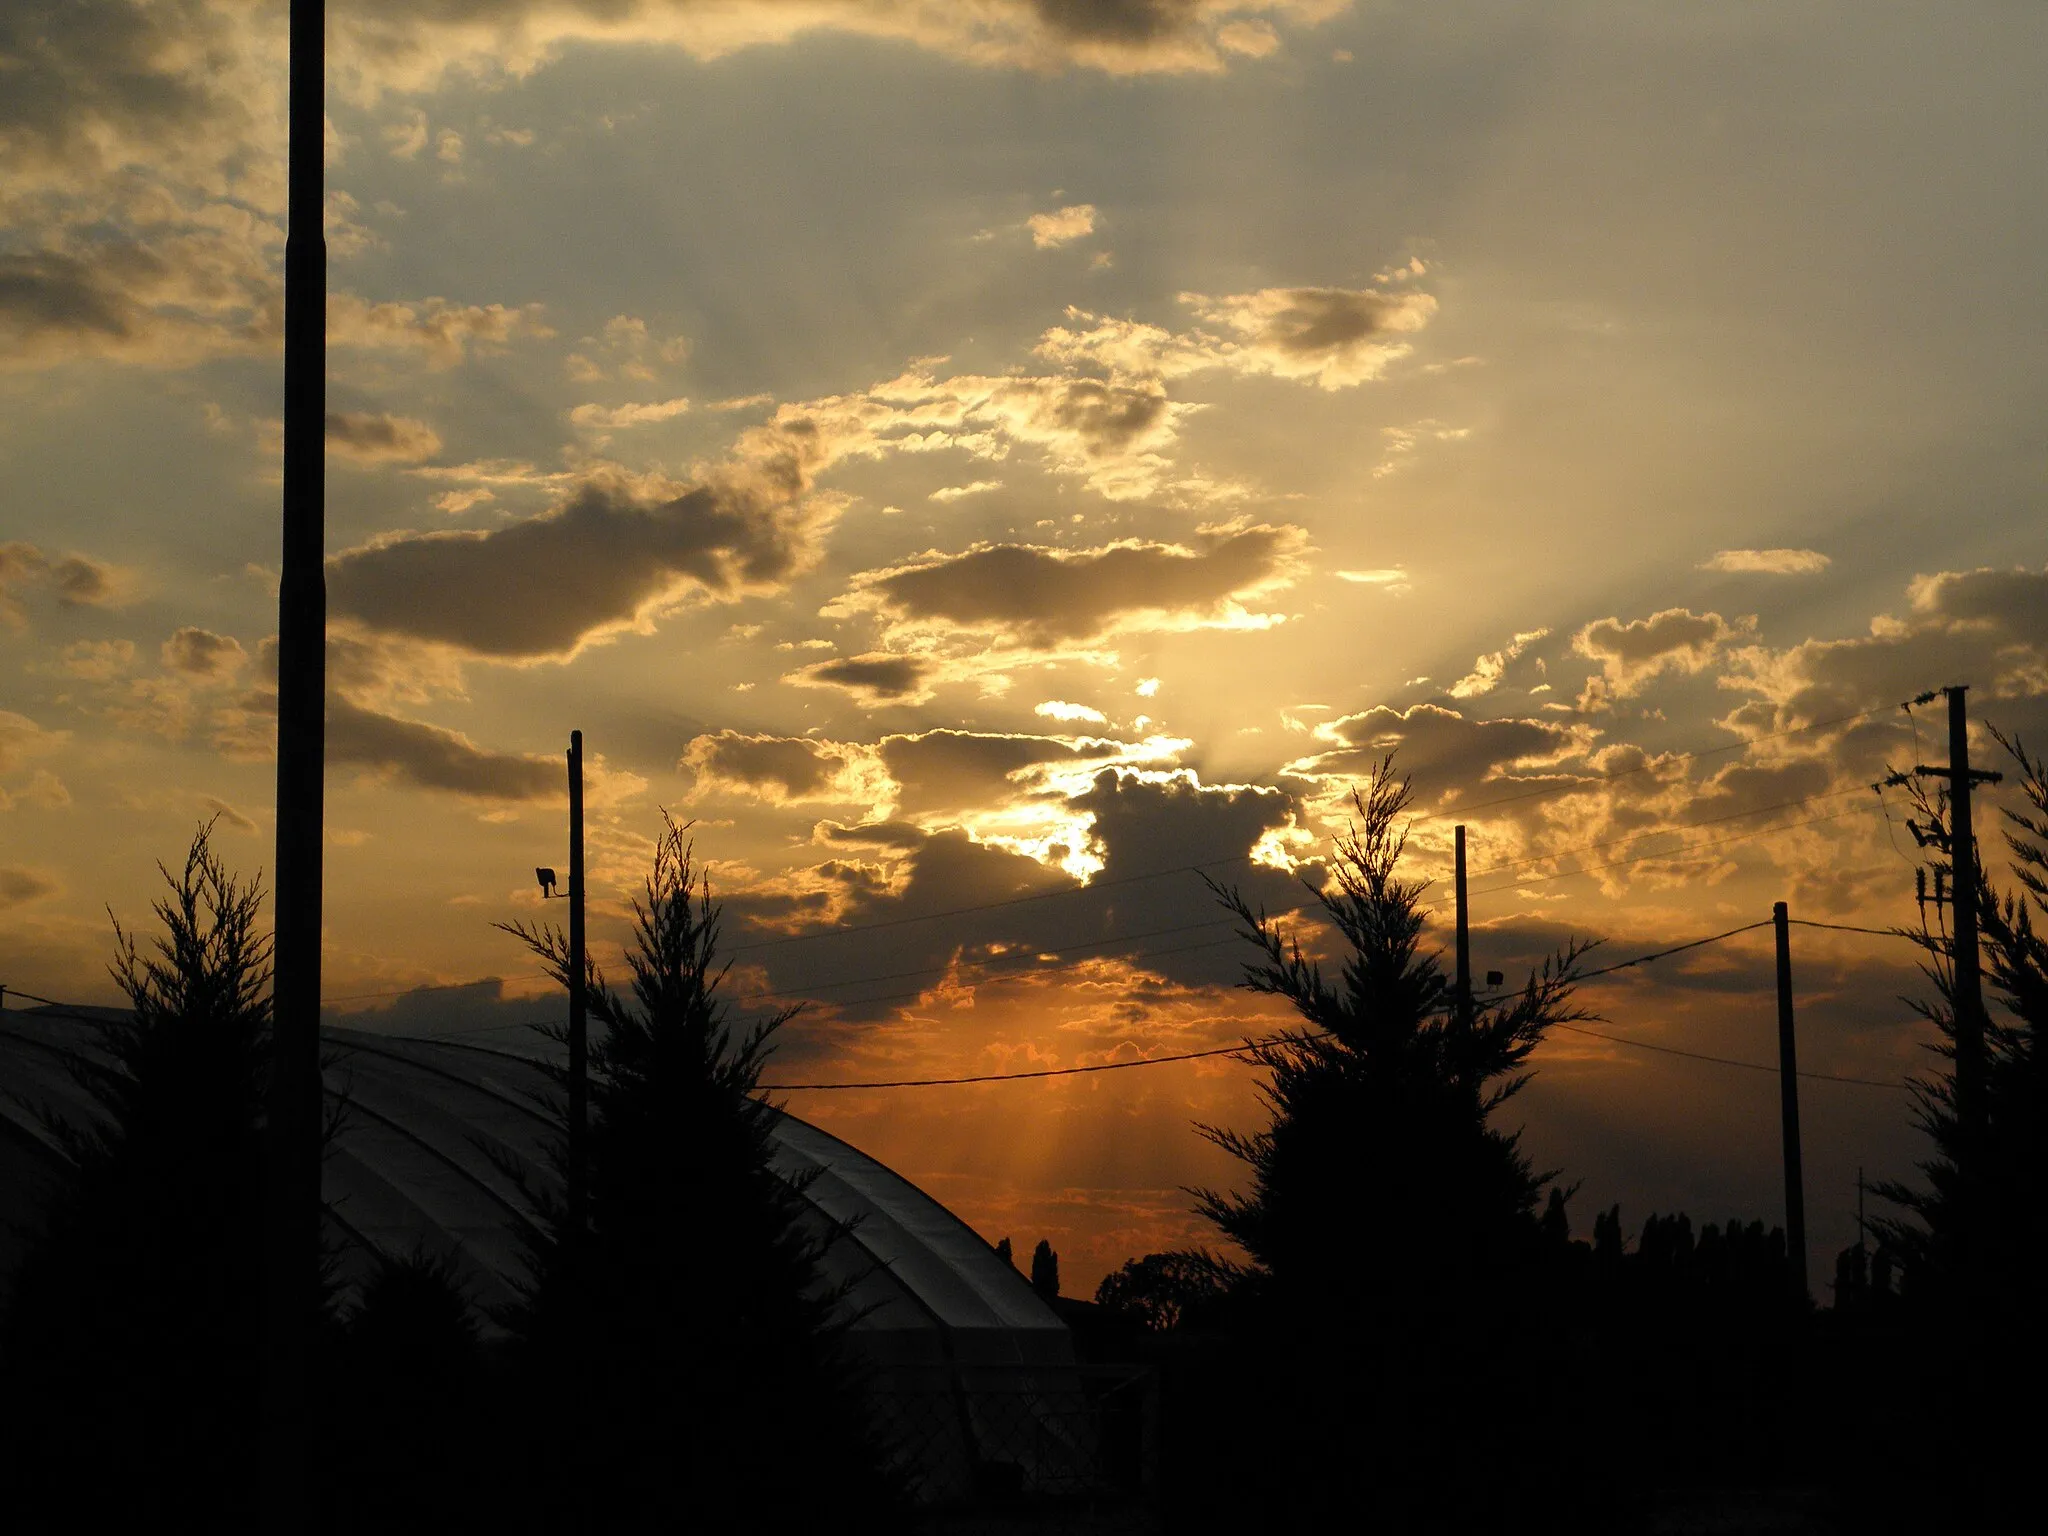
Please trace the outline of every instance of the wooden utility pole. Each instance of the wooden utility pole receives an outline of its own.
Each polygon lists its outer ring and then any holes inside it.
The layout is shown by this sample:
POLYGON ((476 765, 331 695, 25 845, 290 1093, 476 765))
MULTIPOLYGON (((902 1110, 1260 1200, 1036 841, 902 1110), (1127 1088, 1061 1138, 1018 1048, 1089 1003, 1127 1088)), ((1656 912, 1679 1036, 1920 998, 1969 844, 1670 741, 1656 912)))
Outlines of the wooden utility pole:
POLYGON ((1469 1021, 1472 1014, 1472 993, 1470 960, 1466 849, 1466 827, 1460 823, 1454 830, 1455 950, 1455 1004, 1460 1021, 1469 1021))
POLYGON ((1787 1243, 1795 1296, 1803 1301, 1809 1296, 1793 996, 1787 903, 1774 903, 1773 916, 1776 945, 1776 971, 1781 1097, 1782 1145, 1787 1243))
POLYGON ((569 861, 569 1067, 568 1190, 571 1232, 580 1245, 587 1217, 587 1144, 588 1094, 583 753, 581 731, 571 731, 568 764, 570 840, 569 861))
POLYGON ((1965 685, 1945 688, 1949 707, 1949 766, 1951 896, 1953 907, 1953 973, 1957 1112, 1967 1137, 1973 1137, 1983 1121, 1985 1081, 1985 1013, 1982 994, 1976 906, 1978 885, 1972 815, 1972 787, 1977 778, 1970 770, 1965 685))
MULTIPOLYGON (((1986 1072, 1985 1041, 1987 1018, 1983 1001, 1976 901, 1978 882, 1972 800, 1975 785, 2001 782, 2002 774, 1970 768, 1965 684, 1942 688, 1949 705, 1949 763, 1945 766, 1916 764, 1910 772, 1891 772, 1882 783, 1901 786, 1916 778, 1945 780, 1949 810, 1946 836, 1950 890, 1943 895, 1941 867, 1936 867, 1934 900, 1938 909, 1945 899, 1953 906, 1953 927, 1950 946, 1955 1062, 1955 1108, 1967 1156, 1985 1115, 1986 1072)), ((1924 828, 1909 819, 1908 826, 1920 847, 1943 842, 1940 828, 1924 828)), ((1924 899, 1925 879, 1916 875, 1916 887, 1924 899)), ((1923 702, 1931 693, 1911 702, 1923 702)))
POLYGON ((266 1529, 312 1529, 312 1332, 318 1283, 321 1210, 320 1161, 323 1109, 318 1037, 321 969, 325 667, 324 480, 326 252, 323 227, 324 81, 324 0, 290 0, 288 208, 285 258, 282 540, 279 599, 272 1077, 267 1122, 262 1420, 266 1437, 266 1529))

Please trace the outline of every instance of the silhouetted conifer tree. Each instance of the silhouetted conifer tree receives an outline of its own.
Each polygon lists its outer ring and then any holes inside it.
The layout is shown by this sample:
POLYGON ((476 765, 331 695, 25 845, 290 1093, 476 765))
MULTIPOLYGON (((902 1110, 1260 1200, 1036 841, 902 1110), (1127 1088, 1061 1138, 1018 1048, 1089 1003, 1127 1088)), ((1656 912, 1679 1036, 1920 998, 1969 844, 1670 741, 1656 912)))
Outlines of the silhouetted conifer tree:
POLYGON ((259 926, 263 892, 229 872, 210 845, 211 822, 195 835, 179 873, 159 867, 170 890, 153 908, 163 930, 144 947, 116 921, 112 975, 133 1011, 89 1024, 65 1065, 96 1107, 97 1120, 83 1126, 42 1110, 46 1130, 65 1155, 66 1170, 18 1275, 0 1340, 0 1499, 19 1529, 222 1529, 242 1522, 255 1481, 263 1118, 268 1075, 270 938, 259 926))
POLYGON ((1536 1209, 1549 1175, 1538 1172, 1494 1115, 1529 1080, 1525 1061, 1550 1025, 1586 1016, 1571 1005, 1580 945, 1552 957, 1517 994, 1493 1007, 1455 1011, 1439 957, 1423 952, 1423 884, 1400 878, 1409 790, 1387 762, 1354 804, 1360 818, 1338 841, 1317 903, 1344 950, 1334 980, 1305 953, 1289 926, 1250 906, 1238 892, 1213 886, 1261 953, 1241 984, 1291 1002, 1303 1026, 1249 1051, 1270 1076, 1260 1088, 1272 1120, 1256 1133, 1203 1125, 1202 1134, 1244 1164, 1250 1180, 1242 1194, 1196 1189, 1200 1212, 1250 1257, 1234 1287, 1269 1372, 1237 1390, 1260 1397, 1265 1453, 1254 1516, 1276 1527, 1311 1529, 1333 1519, 1507 1528, 1532 1430, 1526 1420, 1494 1417, 1473 1401, 1526 1340, 1540 1308, 1532 1286, 1544 1256, 1536 1209))
POLYGON ((1015 1269, 1015 1261, 1011 1238, 1004 1236, 995 1246, 995 1253, 1006 1263, 1015 1269))
MULTIPOLYGON (((726 970, 717 958, 720 914, 696 868, 685 828, 667 821, 635 912, 629 997, 613 991, 593 962, 588 977, 591 1043, 588 1228, 575 1231, 560 1200, 545 1201, 546 1221, 530 1234, 531 1280, 524 1304, 507 1320, 521 1341, 550 1425, 564 1437, 548 1471, 556 1520, 590 1522, 595 1529, 711 1528, 769 1516, 783 1529, 821 1521, 861 1523, 893 1499, 844 1347, 844 1291, 823 1282, 818 1261, 835 1234, 814 1224, 796 1186, 772 1171, 774 1109, 757 1091, 772 1036, 794 1009, 744 1029, 732 1023, 719 992, 726 970)), ((566 984, 568 941, 558 930, 509 927, 566 984)))
POLYGON ((1518 1148, 1518 1134, 1495 1128, 1490 1117, 1527 1083, 1526 1059, 1550 1025, 1586 1016, 1571 1005, 1575 967, 1586 946, 1574 946, 1547 962, 1518 995, 1464 1017, 1450 1007, 1449 987, 1438 958, 1421 950, 1423 884, 1399 878, 1409 786, 1385 765, 1355 804, 1361 818, 1338 842, 1330 868, 1334 890, 1316 890, 1317 902, 1347 951, 1334 984, 1284 925, 1251 908, 1238 892, 1217 889, 1263 957, 1246 967, 1244 987, 1290 1001, 1307 1026, 1249 1052, 1272 1075, 1260 1092, 1273 1113, 1269 1128, 1251 1134, 1205 1125, 1201 1133, 1247 1166, 1252 1184, 1243 1195, 1196 1190, 1200 1211, 1252 1257, 1252 1282, 1311 1308, 1358 1305, 1369 1296, 1464 1304, 1476 1294, 1508 1287, 1536 1232, 1535 1208, 1546 1181, 1518 1148))
POLYGON ((1608 1211, 1595 1216, 1594 1256, 1603 1270, 1619 1267, 1625 1252, 1619 1205, 1615 1204, 1608 1211))
POLYGON ((1032 1257, 1030 1282, 1034 1290, 1043 1298, 1049 1301, 1057 1298, 1060 1293, 1059 1267, 1057 1255, 1047 1239, 1041 1239, 1035 1247, 1032 1257))
POLYGON ((1563 1189, 1554 1185, 1549 1191, 1545 1208, 1540 1224, 1545 1240, 1554 1247, 1563 1248, 1571 1243, 1570 1219, 1567 1207, 1568 1193, 1563 1189))

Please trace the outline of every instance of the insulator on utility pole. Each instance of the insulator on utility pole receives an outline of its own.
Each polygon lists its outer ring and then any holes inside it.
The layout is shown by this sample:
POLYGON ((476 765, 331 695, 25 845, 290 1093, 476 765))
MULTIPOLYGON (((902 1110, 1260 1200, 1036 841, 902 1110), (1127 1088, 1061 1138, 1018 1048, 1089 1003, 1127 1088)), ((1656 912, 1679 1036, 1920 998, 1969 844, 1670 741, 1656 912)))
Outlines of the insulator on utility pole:
POLYGON ((1782 1146, 1787 1246, 1795 1297, 1803 1300, 1809 1297, 1794 1014, 1787 903, 1774 903, 1773 918, 1775 937, 1780 1069, 1782 1146))

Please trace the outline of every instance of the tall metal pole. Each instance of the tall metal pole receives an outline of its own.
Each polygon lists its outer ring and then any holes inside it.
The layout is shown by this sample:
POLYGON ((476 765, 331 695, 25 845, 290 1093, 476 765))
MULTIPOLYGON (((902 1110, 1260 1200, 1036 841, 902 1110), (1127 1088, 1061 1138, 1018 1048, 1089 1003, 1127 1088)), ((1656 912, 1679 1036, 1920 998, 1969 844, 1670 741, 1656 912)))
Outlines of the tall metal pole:
POLYGON ((1772 914, 1775 932, 1782 1131, 1787 1243, 1795 1296, 1804 1301, 1809 1296, 1793 996, 1789 938, 1789 916, 1786 902, 1775 903, 1772 914))
POLYGON ((322 1113, 318 1028, 321 967, 325 664, 324 471, 326 255, 323 227, 324 79, 324 0, 290 0, 288 211, 285 258, 283 490, 279 614, 272 1075, 267 1128, 263 1411, 270 1485, 266 1524, 275 1529, 307 1528, 311 1523, 312 1330, 319 1269, 322 1113))
POLYGON ((570 975, 569 980, 569 1148, 568 1191, 572 1234, 580 1244, 587 1215, 587 1146, 588 1088, 583 774, 582 734, 572 730, 568 755, 570 823, 569 882, 570 911, 569 918, 570 975))
POLYGON ((1984 1010, 1981 983, 1977 919, 1975 900, 1978 888, 1972 813, 1973 776, 1970 770, 1965 686, 1946 687, 1949 707, 1949 764, 1951 823, 1951 895, 1953 910, 1953 964, 1957 1107, 1967 1147, 1982 1124, 1985 1069, 1984 1010))
POLYGON ((1454 864, 1455 916, 1455 1004, 1460 1020, 1469 1020, 1472 1010, 1466 851, 1466 827, 1461 824, 1454 828, 1455 859, 1454 864))

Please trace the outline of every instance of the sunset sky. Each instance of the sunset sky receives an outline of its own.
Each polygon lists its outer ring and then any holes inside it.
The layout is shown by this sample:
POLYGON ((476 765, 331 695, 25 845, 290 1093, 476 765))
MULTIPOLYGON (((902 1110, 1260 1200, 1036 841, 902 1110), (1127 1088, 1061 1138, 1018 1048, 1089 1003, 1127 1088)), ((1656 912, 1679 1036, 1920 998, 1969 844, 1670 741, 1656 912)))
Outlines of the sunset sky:
MULTIPOLYGON (((814 998, 770 1070, 785 1083, 994 1073, 1201 1051, 1284 1022, 1233 984, 1244 955, 1192 865, 1280 910, 1303 903, 1349 790, 1390 747, 1415 786, 1414 871, 1444 876, 1454 822, 1470 825, 1475 965, 1516 977, 1569 937, 1601 938, 1600 965, 1770 916, 1885 927, 1914 920, 1906 804, 1868 788, 1886 767, 1946 759, 1942 707, 1898 708, 1922 690, 1968 682, 1976 718, 2048 746, 2048 285, 2048 9, 2030 0, 1564 0, 339 0, 330 7, 327 996, 357 1024, 509 1044, 559 1003, 494 922, 545 917, 531 869, 567 863, 561 750, 580 727, 590 753, 593 937, 611 958, 663 809, 694 821, 735 949, 734 993, 814 998)), ((243 0, 15 0, 0 31, 0 983, 68 1001, 109 1002, 110 913, 132 927, 201 820, 246 874, 271 865, 286 7, 243 0)), ((992 1238, 1052 1239, 1074 1292, 1134 1253, 1205 1238, 1180 1186, 1234 1178, 1191 1122, 1259 1123, 1251 1068, 1218 1060, 1009 1085, 791 1094, 790 1106, 915 1178, 992 1238)), ((1774 1077, 1561 1033, 1506 1116, 1568 1183, 1581 1236, 1598 1206, 1781 1220, 1774 1077)), ((1752 1063, 1776 1060, 1768 929, 1589 986, 1605 1034, 1752 1063)), ((1926 994, 1903 942, 1795 929, 1802 1067, 1892 1081, 1926 1061, 1904 995, 1926 994)), ((1920 1150, 1902 1092, 1812 1080, 1802 1088, 1815 1287, 1854 1232, 1855 1171, 1904 1176, 1920 1150)))

